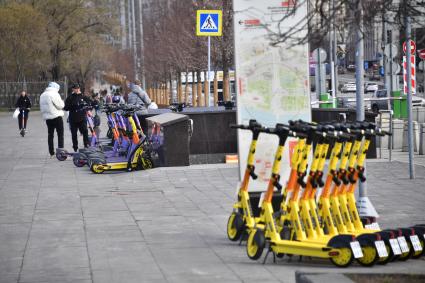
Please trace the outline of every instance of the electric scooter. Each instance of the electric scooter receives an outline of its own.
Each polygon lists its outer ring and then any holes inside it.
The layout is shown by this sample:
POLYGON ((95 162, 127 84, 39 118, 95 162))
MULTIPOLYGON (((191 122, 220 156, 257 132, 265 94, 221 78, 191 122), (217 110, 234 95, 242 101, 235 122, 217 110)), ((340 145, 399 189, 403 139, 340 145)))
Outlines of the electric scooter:
MULTIPOLYGON (((317 242, 308 241, 302 227, 304 227, 300 220, 297 200, 299 192, 295 186, 291 199, 288 202, 288 209, 286 212, 291 214, 290 220, 292 226, 300 233, 297 233, 297 239, 282 239, 277 227, 273 209, 271 204, 274 188, 281 189, 282 187, 279 183, 280 177, 279 172, 285 143, 288 137, 292 136, 296 137, 301 135, 300 141, 307 139, 307 135, 302 130, 296 133, 295 129, 278 123, 275 128, 269 130, 271 134, 276 134, 279 138, 279 144, 275 156, 270 179, 264 199, 261 205, 261 213, 259 219, 259 223, 263 224, 263 227, 254 227, 250 231, 247 243, 247 251, 248 257, 254 260, 260 258, 266 245, 269 244, 269 248, 265 260, 269 252, 273 252, 273 255, 291 254, 295 255, 325 258, 329 258, 336 266, 343 267, 350 265, 354 258, 354 254, 352 250, 353 245, 360 247, 354 236, 348 235, 338 235, 325 244, 317 242)), ((308 150, 304 150, 302 144, 296 149, 300 154, 292 159, 297 159, 299 156, 302 161, 306 157, 308 150)), ((358 247, 356 250, 356 256, 362 256, 361 251, 358 247)), ((312 147, 310 143, 306 148, 312 147)))
POLYGON ((144 135, 140 141, 138 130, 135 122, 133 118, 135 112, 135 108, 131 110, 123 111, 123 116, 125 116, 129 127, 127 128, 129 129, 128 136, 131 136, 131 143, 129 147, 128 152, 126 157, 103 157, 99 155, 93 157, 89 157, 88 165, 90 165, 90 169, 93 173, 100 174, 106 171, 117 170, 125 170, 130 171, 140 169, 144 169, 142 170, 153 168, 153 162, 150 155, 151 154, 149 150, 145 150, 145 139, 144 135))
MULTIPOLYGON (((93 107, 89 105, 86 105, 82 107, 81 111, 86 111, 86 120, 87 126, 91 134, 90 145, 91 148, 95 148, 99 145, 97 136, 94 129, 94 125, 93 118, 89 111, 93 108, 93 107)), ((69 157, 73 157, 79 153, 83 149, 79 149, 79 152, 74 153, 68 152, 66 149, 62 148, 57 148, 56 151, 56 158, 60 161, 64 161, 69 157)), ((74 164, 78 167, 82 167, 80 165, 73 160, 74 164)))
POLYGON ((21 123, 22 127, 20 131, 20 135, 23 137, 25 136, 26 132, 26 130, 24 126, 25 124, 25 110, 28 110, 24 108, 20 108, 21 118, 22 116, 21 120, 22 119, 21 123))
POLYGON ((122 108, 122 106, 109 104, 100 110, 106 113, 109 128, 108 132, 110 131, 112 136, 111 140, 113 145, 112 147, 101 144, 97 147, 93 147, 81 149, 79 149, 79 152, 74 154, 73 159, 74 164, 78 167, 82 167, 88 164, 89 157, 99 156, 99 155, 103 157, 108 156, 108 157, 117 156, 120 154, 126 154, 130 142, 128 138, 125 134, 126 130, 118 127, 123 123, 118 123, 122 119, 118 113, 122 108))
POLYGON ((255 173, 254 159, 257 143, 260 133, 265 133, 269 131, 255 120, 250 120, 248 125, 230 125, 231 128, 246 130, 250 130, 252 133, 252 139, 248 153, 247 164, 241 185, 240 186, 238 191, 237 200, 233 206, 233 210, 227 222, 227 235, 230 241, 237 241, 241 239, 242 235, 254 227, 256 223, 256 220, 252 210, 250 199, 248 191, 250 178, 255 180, 258 177, 255 173))
MULTIPOLYGON (((320 176, 319 169, 325 164, 320 162, 322 157, 326 157, 327 151, 327 140, 331 137, 330 133, 334 133, 332 138, 342 138, 334 132, 332 127, 328 125, 316 125, 300 121, 290 122, 291 130, 299 131, 303 131, 307 134, 307 138, 298 143, 291 160, 291 173, 286 187, 284 192, 285 200, 281 205, 281 209, 276 222, 279 230, 281 238, 308 243, 322 244, 328 246, 337 245, 341 245, 352 249, 354 257, 361 258, 362 254, 360 247, 369 244, 358 241, 354 235, 347 233, 338 233, 334 223, 336 221, 328 215, 322 218, 320 223, 315 204, 312 204, 310 199, 313 194, 313 188, 317 187, 316 176, 320 176), (306 175, 307 164, 313 141, 317 143, 307 183, 303 180, 306 175), (325 234, 321 225, 325 220, 328 227, 327 232, 325 234)), ((324 206, 329 205, 325 200, 324 206)), ((280 254, 277 254, 278 257, 284 257, 280 254)), ((323 210, 329 214, 329 210, 323 210)), ((335 151, 331 156, 336 155, 335 151)), ((338 162, 333 159, 333 163, 338 162)))
POLYGON ((403 228, 392 230, 391 229, 382 231, 378 229, 365 228, 359 216, 356 206, 354 192, 358 181, 364 182, 366 180, 364 172, 364 163, 366 158, 366 154, 370 143, 373 136, 378 135, 390 135, 391 133, 385 132, 378 128, 372 123, 364 122, 353 126, 356 128, 350 130, 353 132, 357 130, 352 151, 350 155, 347 170, 340 168, 340 174, 342 182, 340 188, 337 188, 335 197, 341 205, 339 206, 344 217, 344 224, 348 230, 354 233, 374 233, 380 237, 384 243, 381 247, 381 252, 386 250, 388 256, 379 258, 378 263, 384 264, 395 259, 406 260, 409 258, 419 258, 423 253, 423 245, 420 243, 419 238, 414 229, 408 228, 403 228))

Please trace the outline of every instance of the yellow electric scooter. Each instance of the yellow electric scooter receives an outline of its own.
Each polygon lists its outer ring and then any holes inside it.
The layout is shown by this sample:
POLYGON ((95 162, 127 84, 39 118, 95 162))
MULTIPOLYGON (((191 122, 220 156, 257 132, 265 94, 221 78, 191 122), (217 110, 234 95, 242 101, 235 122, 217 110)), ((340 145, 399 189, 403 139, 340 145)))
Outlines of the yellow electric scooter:
MULTIPOLYGON (((340 138, 336 140, 333 147, 328 170, 328 177, 324 188, 320 197, 319 206, 322 217, 332 217, 335 221, 336 227, 339 233, 349 233, 355 235, 362 247, 363 257, 356 260, 363 266, 372 266, 380 259, 388 259, 388 253, 386 249, 379 249, 382 245, 386 246, 379 234, 375 234, 373 231, 349 229, 344 221, 347 217, 338 197, 338 189, 341 185, 343 181, 340 179, 341 173, 341 168, 345 168, 351 151, 351 144, 352 136, 343 133, 340 138), (340 170, 338 170, 338 161, 340 161, 340 170), (345 141, 345 146, 342 145, 345 141)), ((346 127, 339 125, 335 125, 340 134, 342 133, 341 129, 346 127)), ((329 227, 327 221, 323 222, 329 230, 329 227)), ((356 151, 355 147, 352 151, 356 151)))
MULTIPOLYGON (((305 126, 309 128, 309 136, 304 144, 299 142, 299 146, 303 147, 301 157, 294 155, 292 162, 292 173, 290 178, 297 178, 296 181, 290 179, 286 188, 287 201, 282 206, 282 211, 288 214, 283 213, 278 222, 282 227, 281 236, 288 239, 319 243, 331 245, 332 242, 339 242, 344 241, 349 244, 355 236, 351 233, 343 232, 339 232, 334 223, 340 223, 341 219, 332 214, 330 204, 328 199, 322 199, 321 208, 321 219, 327 231, 326 236, 321 226, 316 210, 316 205, 314 199, 315 191, 318 184, 323 182, 318 180, 322 175, 330 140, 337 140, 331 156, 330 167, 336 166, 341 145, 337 143, 343 138, 343 135, 334 131, 332 126, 328 125, 322 125, 314 126, 304 123, 305 126), (317 143, 307 183, 305 184, 302 179, 305 175, 307 164, 308 155, 310 151, 313 140, 317 143), (305 188, 302 194, 300 187, 305 188), (295 225, 299 222, 303 225, 295 225), (302 199, 298 200, 300 194, 302 199), (288 235, 287 229, 291 234, 288 235), (298 174, 294 174, 295 170, 298 174)), ((336 178, 328 175, 327 181, 325 185, 325 195, 329 189, 330 183, 336 178)), ((363 247, 372 245, 364 240, 359 243, 363 247)))
POLYGON ((240 186, 238 191, 237 200, 233 206, 233 211, 230 216, 227 223, 227 232, 228 238, 232 241, 236 241, 240 240, 244 232, 254 227, 256 220, 255 220, 251 205, 248 190, 248 185, 251 177, 254 181, 258 177, 255 173, 254 159, 257 143, 260 133, 269 131, 255 120, 250 120, 248 125, 230 125, 231 128, 250 130, 252 133, 252 139, 248 155, 246 169, 240 186))
POLYGON ((419 238, 415 233, 415 230, 411 228, 402 228, 394 230, 387 230, 381 231, 377 229, 364 228, 358 213, 356 205, 354 192, 359 179, 363 183, 366 179, 364 173, 364 164, 366 156, 371 140, 374 135, 383 135, 390 134, 378 128, 372 123, 363 122, 355 127, 361 128, 361 134, 357 134, 349 160, 348 169, 344 172, 348 174, 349 184, 343 184, 338 191, 338 198, 341 203, 346 204, 341 206, 343 209, 347 208, 350 216, 346 218, 347 222, 347 228, 359 233, 374 232, 382 238, 385 243, 385 248, 389 255, 387 259, 380 259, 379 263, 383 264, 393 259, 406 260, 411 257, 416 258, 420 257, 423 253, 423 244, 420 243, 419 238), (398 241, 400 249, 396 246, 398 241), (363 136, 365 141, 362 142, 363 136), (418 241, 415 244, 414 240, 418 241))
MULTIPOLYGON (((350 265, 354 257, 350 245, 355 240, 351 236, 343 237, 330 241, 326 244, 310 242, 305 239, 305 231, 300 232, 300 235, 304 235, 304 239, 288 240, 282 239, 275 221, 273 208, 271 202, 275 186, 278 189, 282 187, 279 183, 280 175, 279 176, 281 161, 285 143, 289 136, 296 136, 301 134, 290 130, 288 126, 278 124, 275 129, 269 131, 279 137, 279 144, 276 152, 272 169, 272 173, 263 202, 261 206, 261 212, 259 222, 265 226, 262 229, 256 226, 250 231, 247 244, 247 251, 248 257, 254 260, 260 258, 267 242, 269 245, 269 251, 272 251, 274 255, 283 254, 288 254, 324 258, 329 258, 336 266, 343 267, 350 265)), ((302 225, 297 213, 294 219, 291 218, 291 225, 300 231, 302 225)), ((297 204, 291 200, 288 208, 297 210, 297 204)), ((308 136, 304 136, 300 141, 301 145, 308 136)), ((303 153, 300 158, 307 157, 303 153)))

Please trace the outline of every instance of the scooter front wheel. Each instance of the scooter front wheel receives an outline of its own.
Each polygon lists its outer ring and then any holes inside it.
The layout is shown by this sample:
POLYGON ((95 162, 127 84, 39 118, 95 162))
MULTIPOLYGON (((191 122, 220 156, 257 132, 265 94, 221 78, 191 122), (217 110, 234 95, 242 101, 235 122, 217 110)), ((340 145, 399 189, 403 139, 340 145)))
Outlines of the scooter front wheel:
POLYGON ((102 163, 98 161, 95 161, 91 164, 90 169, 91 171, 96 174, 102 174, 105 170, 102 163))
POLYGON ((76 167, 83 167, 87 163, 86 159, 82 158, 81 158, 80 154, 76 153, 77 154, 74 154, 73 158, 73 162, 76 167))
POLYGON ((338 254, 339 255, 330 257, 330 260, 335 266, 340 267, 347 267, 353 262, 354 258, 353 252, 349 246, 347 246, 345 247, 338 248, 338 254))
POLYGON ((374 245, 372 244, 368 244, 370 245, 362 245, 361 250, 362 248, 363 256, 364 257, 358 258, 356 259, 359 264, 366 267, 370 267, 372 266, 378 261, 379 257, 378 253, 374 245))
POLYGON ((239 228, 242 226, 243 228, 243 220, 242 216, 238 213, 233 212, 230 216, 227 223, 227 235, 230 241, 238 241, 243 233, 243 229, 239 228))
POLYGON ((65 161, 67 158, 67 152, 63 150, 57 150, 56 153, 56 158, 60 161, 65 161))
POLYGON ((261 257, 266 241, 265 235, 263 230, 258 229, 258 230, 253 229, 250 233, 248 239, 246 248, 247 250, 247 254, 250 259, 255 260, 259 259, 261 257))
POLYGON ((141 166, 143 170, 152 169, 154 167, 153 164, 152 160, 149 158, 141 158, 140 163, 141 161, 141 166))

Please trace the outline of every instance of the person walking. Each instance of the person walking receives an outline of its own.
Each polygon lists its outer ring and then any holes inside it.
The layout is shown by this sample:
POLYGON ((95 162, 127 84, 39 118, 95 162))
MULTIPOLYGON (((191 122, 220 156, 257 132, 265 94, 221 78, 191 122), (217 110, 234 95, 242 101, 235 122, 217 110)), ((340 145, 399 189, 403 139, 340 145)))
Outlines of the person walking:
POLYGON ((141 87, 141 83, 139 80, 135 80, 133 86, 132 85, 132 90, 128 95, 128 104, 130 104, 135 105, 141 107, 140 112, 138 112, 138 115, 143 114, 147 114, 147 109, 148 107, 152 102, 145 90, 141 87))
POLYGON ((22 131, 26 132, 27 124, 29 113, 30 110, 32 105, 30 100, 25 91, 22 91, 16 102, 15 107, 20 109, 19 110, 18 121, 19 130, 20 131, 22 136, 22 131))
POLYGON ((149 106, 149 105, 153 104, 146 91, 141 87, 141 83, 139 80, 135 80, 133 85, 132 86, 132 92, 128 94, 128 104, 136 105, 137 106, 141 108, 136 113, 139 119, 142 129, 144 133, 147 133, 148 129, 148 123, 147 123, 145 114, 149 113, 148 112, 147 110, 149 106))
POLYGON ((90 143, 88 136, 88 131, 86 121, 86 116, 87 106, 91 106, 94 104, 89 97, 82 94, 80 87, 78 83, 72 85, 72 93, 66 98, 64 110, 69 111, 69 121, 72 138, 72 142, 74 151, 75 153, 78 149, 78 139, 77 132, 80 131, 83 136, 83 141, 84 147, 88 147, 90 143))
POLYGON ((42 116, 46 123, 48 130, 48 147, 51 159, 55 155, 54 146, 54 131, 56 131, 58 138, 58 148, 64 148, 64 132, 63 121, 64 111, 62 110, 64 107, 64 102, 61 98, 59 93, 60 85, 55 82, 50 82, 45 90, 40 97, 40 109, 42 116))

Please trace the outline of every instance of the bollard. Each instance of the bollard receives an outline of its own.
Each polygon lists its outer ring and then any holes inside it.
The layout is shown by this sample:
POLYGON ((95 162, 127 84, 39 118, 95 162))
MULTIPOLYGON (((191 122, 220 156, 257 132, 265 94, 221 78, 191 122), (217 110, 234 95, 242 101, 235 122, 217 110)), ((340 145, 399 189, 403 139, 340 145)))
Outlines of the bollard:
POLYGON ((425 123, 421 123, 420 126, 420 131, 419 148, 419 155, 425 155, 425 123))
POLYGON ((393 149, 401 150, 402 149, 403 141, 403 130, 404 122, 403 120, 395 119, 394 119, 392 125, 393 134, 392 137, 392 143, 393 149))
POLYGON ((412 107, 412 120, 414 121, 418 121, 418 107, 412 107))
MULTIPOLYGON (((418 123, 415 121, 413 121, 413 150, 414 152, 418 151, 418 147, 417 146, 419 142, 419 138, 418 123)), ((403 132, 402 151, 404 152, 408 152, 408 127, 407 120, 404 124, 403 132)))
POLYGON ((417 110, 417 120, 419 124, 425 123, 425 107, 418 107, 417 110))

